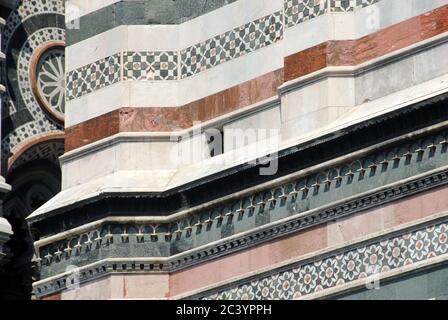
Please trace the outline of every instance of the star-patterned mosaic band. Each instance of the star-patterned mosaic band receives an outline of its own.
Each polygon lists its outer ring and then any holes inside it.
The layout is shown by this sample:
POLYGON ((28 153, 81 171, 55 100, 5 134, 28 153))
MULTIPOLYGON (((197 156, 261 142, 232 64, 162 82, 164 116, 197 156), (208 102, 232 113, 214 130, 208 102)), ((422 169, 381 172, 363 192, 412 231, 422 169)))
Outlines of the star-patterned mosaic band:
POLYGON ((178 80, 178 56, 177 52, 170 51, 168 52, 125 52, 123 55, 123 70, 124 68, 123 80, 137 80, 141 81, 146 80, 178 80))
POLYGON ((372 5, 382 0, 331 0, 330 3, 330 10, 333 12, 348 12, 356 10, 354 9, 364 8, 364 7, 372 5))
POLYGON ((293 27, 301 23, 319 16, 325 14, 328 10, 327 4, 328 4, 327 0, 285 0, 284 4, 285 20, 285 24, 287 28, 293 27))
POLYGON ((244 55, 277 42, 283 37, 283 14, 281 10, 270 15, 264 17, 217 36, 208 40, 185 49, 180 52, 181 68, 181 77, 185 78, 216 66, 220 64, 240 57, 244 55))
POLYGON ((216 36, 212 38, 179 51, 135 52, 127 52, 119 53, 66 73, 67 89, 67 100, 75 99, 99 89, 121 81, 145 81, 178 80, 187 78, 226 62, 233 60, 277 42, 283 38, 284 28, 291 28, 303 22, 317 17, 330 11, 335 12, 346 12, 377 3, 379 0, 324 0, 285 0, 283 9, 216 36))
POLYGON ((286 28, 290 28, 304 22, 322 15, 328 12, 349 12, 375 4, 382 0, 329 0, 331 1, 323 0, 284 0, 285 24, 286 28))
POLYGON ((286 271, 276 272, 272 274, 213 294, 209 294, 200 298, 206 300, 241 300, 292 299, 299 298, 328 289, 395 269, 439 257, 448 253, 448 221, 443 222, 397 236, 392 237, 372 244, 362 246, 340 254, 327 257, 314 262, 290 266, 286 271))
POLYGON ((279 11, 251 22, 198 44, 194 45, 179 52, 172 51, 156 52, 126 52, 105 58, 83 67, 69 72, 66 77, 67 85, 67 99, 71 100, 123 80, 140 81, 149 80, 174 80, 183 79, 228 61, 233 60, 251 52, 275 43, 283 37, 283 11, 279 11), (123 71, 123 77, 121 73, 121 67, 123 71), (179 65, 181 66, 179 75, 179 65))
POLYGON ((120 70, 121 72, 121 54, 115 54, 115 55, 102 59, 78 69, 69 72, 66 76, 66 94, 67 100, 69 100, 80 97, 87 94, 120 81, 121 77, 120 70))

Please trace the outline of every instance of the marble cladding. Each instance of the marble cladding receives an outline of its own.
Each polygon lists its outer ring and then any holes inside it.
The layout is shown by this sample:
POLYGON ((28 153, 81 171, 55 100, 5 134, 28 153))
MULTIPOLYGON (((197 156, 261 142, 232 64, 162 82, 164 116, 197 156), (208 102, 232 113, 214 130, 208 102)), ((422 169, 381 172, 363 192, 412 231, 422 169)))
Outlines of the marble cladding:
POLYGON ((275 43, 283 38, 283 13, 279 11, 248 23, 203 42, 196 44, 178 52, 174 51, 156 52, 125 52, 105 58, 67 73, 67 99, 71 100, 79 97, 101 88, 123 80, 136 81, 169 80, 176 80, 188 77, 223 63, 240 57, 261 48, 275 43))
POLYGON ((446 221, 442 222, 376 242, 368 244, 331 256, 309 262, 291 266, 285 270, 280 270, 268 276, 259 278, 210 295, 205 295, 202 299, 211 300, 243 300, 254 299, 258 300, 275 299, 287 300, 300 298, 332 288, 340 286, 359 280, 366 279, 365 284, 371 284, 373 280, 366 280, 373 276, 377 277, 383 273, 426 261, 445 255, 448 251, 448 230, 446 221))
POLYGON ((241 57, 262 48, 273 44, 283 39, 285 28, 291 28, 301 23, 319 16, 328 12, 343 12, 350 11, 373 4, 380 0, 355 0, 345 1, 333 0, 329 2, 325 0, 285 0, 283 9, 240 26, 211 38, 178 51, 121 52, 74 70, 69 71, 66 76, 67 86, 67 100, 73 100, 91 92, 120 81, 143 81, 178 80, 187 78, 224 63, 241 57))
POLYGON ((358 65, 379 57, 429 39, 437 35, 448 31, 448 7, 441 7, 427 14, 410 19, 398 24, 389 27, 356 40, 328 41, 291 55, 285 58, 284 73, 285 71, 285 81, 289 81, 322 69, 331 66, 353 66, 358 65))
POLYGON ((66 128, 65 135, 65 150, 69 151, 121 132, 145 132, 150 131, 167 132, 181 128, 185 129, 191 127, 195 121, 204 122, 270 98, 277 94, 277 89, 283 82, 283 70, 278 70, 240 84, 204 98, 182 106, 166 108, 162 107, 132 108, 121 108, 72 126, 66 128))
MULTIPOLYGON (((167 108, 157 106, 153 107, 118 109, 67 128, 66 133, 66 151, 72 150, 84 145, 120 132, 170 131, 176 128, 189 128, 196 121, 204 122, 225 114, 259 102, 277 95, 279 86, 285 81, 289 81, 330 66, 354 66, 421 42, 448 31, 448 6, 435 9, 429 14, 415 17, 357 40, 328 41, 284 58, 284 68, 269 73, 184 105, 167 108), (137 114, 144 115, 143 121, 137 114)), ((419 77, 426 76, 425 80, 438 76, 443 69, 442 59, 436 58, 445 54, 444 45, 437 50, 433 49, 416 56, 415 61, 424 60, 438 62, 434 64, 425 63, 412 68, 425 68, 426 72, 419 72, 419 77), (434 55, 429 60, 427 55, 434 55)), ((125 68, 140 68, 139 78, 148 77, 148 67, 160 63, 166 63, 165 68, 171 69, 169 54, 160 52, 166 56, 158 59, 164 62, 142 62, 144 59, 138 59, 137 66, 125 68)), ((373 97, 380 97, 373 90, 362 90, 363 96, 355 97, 356 102, 339 101, 335 106, 353 106, 373 97)), ((370 81, 377 81, 378 77, 370 73, 362 79, 357 80, 358 86, 377 87, 369 85, 370 81)), ((293 104, 294 114, 289 114, 287 103, 283 108, 284 120, 295 119, 297 111, 293 104)), ((403 64, 403 71, 394 74, 401 74, 410 68, 406 64, 407 59, 403 59, 400 63, 393 64, 397 66, 403 64)), ((336 80, 339 85, 350 84, 343 79, 333 79, 333 85, 336 80)), ((380 92, 391 92, 392 84, 386 89, 382 88, 380 92)), ((308 86, 306 93, 311 92, 318 86, 308 86)), ((172 77, 167 71, 157 77, 172 77)), ((403 89, 403 80, 395 82, 403 89)), ((318 87, 326 90, 325 83, 318 87)), ((323 105, 317 101, 317 107, 323 105)), ((302 90, 296 93, 301 95, 302 90)), ((150 76, 156 77, 156 73, 150 76)))

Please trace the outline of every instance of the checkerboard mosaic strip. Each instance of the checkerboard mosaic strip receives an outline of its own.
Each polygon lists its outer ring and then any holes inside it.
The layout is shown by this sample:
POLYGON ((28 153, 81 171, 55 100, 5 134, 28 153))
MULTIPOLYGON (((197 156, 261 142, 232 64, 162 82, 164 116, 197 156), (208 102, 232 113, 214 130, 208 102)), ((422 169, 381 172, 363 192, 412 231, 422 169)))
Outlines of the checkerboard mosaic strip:
POLYGON ((319 16, 326 13, 328 11, 327 0, 285 0, 284 4, 285 16, 285 24, 287 28, 295 26, 301 23, 319 16))
POLYGON ((382 0, 304 0, 284 0, 285 24, 286 28, 290 28, 304 22, 325 14, 329 11, 334 12, 349 12, 372 5, 382 0))
POLYGON ((251 22, 198 44, 185 49, 180 52, 181 62, 181 78, 185 78, 216 66, 230 60, 232 60, 259 49, 275 43, 283 38, 283 12, 279 11, 251 22))
POLYGON ((348 12, 353 11, 357 9, 366 7, 374 4, 380 1, 381 0, 331 0, 330 5, 332 13, 333 12, 348 12))
POLYGON ((242 300, 291 299, 298 298, 327 289, 384 272, 431 259, 448 253, 448 221, 410 232, 351 250, 344 253, 332 256, 313 262, 290 267, 286 270, 247 283, 243 283, 235 287, 201 298, 205 300, 242 300))
POLYGON ((121 75, 121 54, 116 54, 102 59, 78 69, 69 72, 66 76, 66 92, 67 100, 74 99, 120 81, 121 75))
POLYGON ((171 51, 169 52, 125 52, 123 55, 123 80, 178 80, 178 53, 171 51))

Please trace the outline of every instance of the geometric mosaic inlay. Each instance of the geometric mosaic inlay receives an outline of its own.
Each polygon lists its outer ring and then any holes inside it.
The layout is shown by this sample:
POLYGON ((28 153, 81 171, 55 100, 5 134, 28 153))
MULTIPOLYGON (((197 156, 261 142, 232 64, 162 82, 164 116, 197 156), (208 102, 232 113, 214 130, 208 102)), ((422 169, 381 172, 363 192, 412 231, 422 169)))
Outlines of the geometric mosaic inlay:
POLYGON ((108 57, 102 59, 78 69, 69 72, 66 77, 67 85, 66 87, 68 100, 73 99, 118 82, 120 79, 121 54, 115 54, 115 55, 108 57))
POLYGON ((283 37, 283 20, 282 10, 256 20, 195 45, 185 49, 180 52, 181 60, 181 73, 183 79, 218 65, 227 61, 232 60, 276 42, 283 37))
POLYGON ((294 299, 370 276, 440 256, 448 253, 448 223, 444 222, 401 235, 393 237, 371 244, 362 246, 337 255, 330 256, 316 261, 290 267, 285 271, 278 272, 247 283, 243 283, 235 287, 201 298, 207 300, 244 300, 255 299, 259 300, 274 299, 294 299))
POLYGON ((178 80, 178 56, 177 52, 170 51, 172 52, 124 52, 123 56, 124 80, 178 80))
POLYGON ((372 5, 380 1, 381 0, 332 0, 330 1, 331 11, 336 12, 348 12, 353 11, 356 9, 362 8, 367 6, 372 5))
POLYGON ((327 11, 327 0, 285 0, 284 4, 285 16, 285 23, 287 28, 292 27, 305 21, 309 20, 326 13, 327 11))
POLYGON ((67 100, 75 99, 96 90, 123 80, 143 81, 148 80, 177 80, 186 78, 275 43, 283 38, 284 28, 290 28, 326 13, 330 11, 335 12, 345 12, 368 6, 376 3, 381 0, 285 0, 283 9, 197 44, 179 51, 154 51, 123 52, 123 61, 121 61, 121 52, 73 71, 68 72, 66 76, 67 86, 67 100), (285 20, 285 26, 283 26, 283 16, 285 20), (120 76, 123 71, 123 78, 120 76))

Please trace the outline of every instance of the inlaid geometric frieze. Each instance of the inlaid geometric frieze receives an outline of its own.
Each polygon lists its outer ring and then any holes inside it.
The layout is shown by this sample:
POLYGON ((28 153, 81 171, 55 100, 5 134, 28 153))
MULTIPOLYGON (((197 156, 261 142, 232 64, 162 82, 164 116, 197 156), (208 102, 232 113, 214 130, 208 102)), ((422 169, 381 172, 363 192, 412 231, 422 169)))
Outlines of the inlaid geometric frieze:
POLYGON ((66 77, 66 91, 67 99, 70 100, 84 95, 94 91, 105 87, 120 81, 121 75, 121 54, 116 54, 102 59, 78 69, 69 72, 66 77))
POLYGON ((448 253, 448 222, 443 222, 397 236, 385 239, 350 250, 340 254, 334 255, 306 263, 301 263, 291 266, 285 270, 275 272, 271 274, 249 282, 240 284, 232 288, 203 297, 204 300, 242 300, 291 299, 303 297, 321 291, 392 270, 435 258, 448 253))
MULTIPOLYGON (((150 250, 154 256, 161 254, 169 256, 170 247, 179 255, 179 247, 185 246, 191 234, 200 235, 202 240, 196 239, 195 246, 204 245, 211 241, 218 241, 235 234, 225 229, 232 224, 232 230, 247 232, 254 228, 258 228, 260 234, 240 235, 237 243, 247 245, 248 241, 254 244, 268 239, 272 236, 284 235, 365 210, 413 195, 419 192, 447 184, 448 180, 447 169, 442 169, 429 175, 422 175, 427 169, 420 167, 423 160, 431 170, 445 167, 448 157, 448 129, 383 149, 378 150, 361 158, 348 161, 322 171, 313 173, 273 188, 247 195, 231 202, 217 205, 171 222, 145 222, 125 224, 106 224, 79 235, 72 234, 68 238, 40 247, 37 253, 40 258, 55 257, 55 252, 66 252, 64 259, 47 259, 43 265, 43 273, 63 270, 72 259, 77 260, 76 255, 96 252, 103 257, 116 253, 110 247, 124 243, 132 244, 133 250, 128 254, 143 255, 150 250), (353 189, 363 196, 355 199, 347 200, 353 193, 353 189), (284 221, 284 224, 269 227, 264 224, 284 221), (407 179, 417 175, 419 178, 411 181, 407 179), (265 220, 257 219, 257 216, 269 217, 265 220), (76 245, 77 251, 71 250, 76 245)), ((202 259, 200 254, 192 259, 174 261, 172 267, 178 268, 202 259)), ((237 250, 238 246, 233 242, 228 250, 237 250)), ((208 252, 205 256, 210 257, 214 252, 208 252)), ((183 247, 187 250, 195 247, 183 247)))
POLYGON ((276 42, 283 37, 283 19, 282 10, 274 13, 251 22, 181 51, 179 60, 179 52, 171 51, 155 51, 123 52, 123 63, 121 63, 121 53, 108 57, 67 73, 66 77, 67 89, 66 95, 68 100, 74 99, 122 80, 133 80, 137 81, 152 80, 178 80, 180 76, 178 71, 180 62, 182 79, 227 61, 232 60, 276 42), (123 71, 123 79, 121 79, 121 67, 123 71))
POLYGON ((285 16, 285 25, 287 28, 292 27, 303 22, 314 18, 326 13, 328 8, 327 4, 327 0, 285 0, 284 4, 285 16))
POLYGON ((379 0, 285 0, 283 9, 238 27, 179 51, 127 51, 119 53, 70 72, 66 74, 67 90, 66 94, 68 100, 74 99, 122 80, 140 81, 157 80, 175 80, 184 79, 272 44, 283 39, 284 29, 293 27, 329 12, 346 12, 377 3, 379 0), (72 85, 71 81, 76 81, 72 85))
POLYGON ((124 52, 123 57, 123 66, 124 70, 123 77, 124 80, 178 80, 178 52, 168 51, 170 52, 124 52))
POLYGON ((256 20, 197 44, 180 51, 181 61, 181 78, 185 78, 193 75, 244 55, 259 49, 275 43, 283 37, 283 15, 282 10, 256 20))
POLYGON ((346 12, 353 11, 359 8, 363 8, 367 6, 372 5, 380 1, 381 0, 331 0, 330 4, 332 13, 333 12, 346 12))

